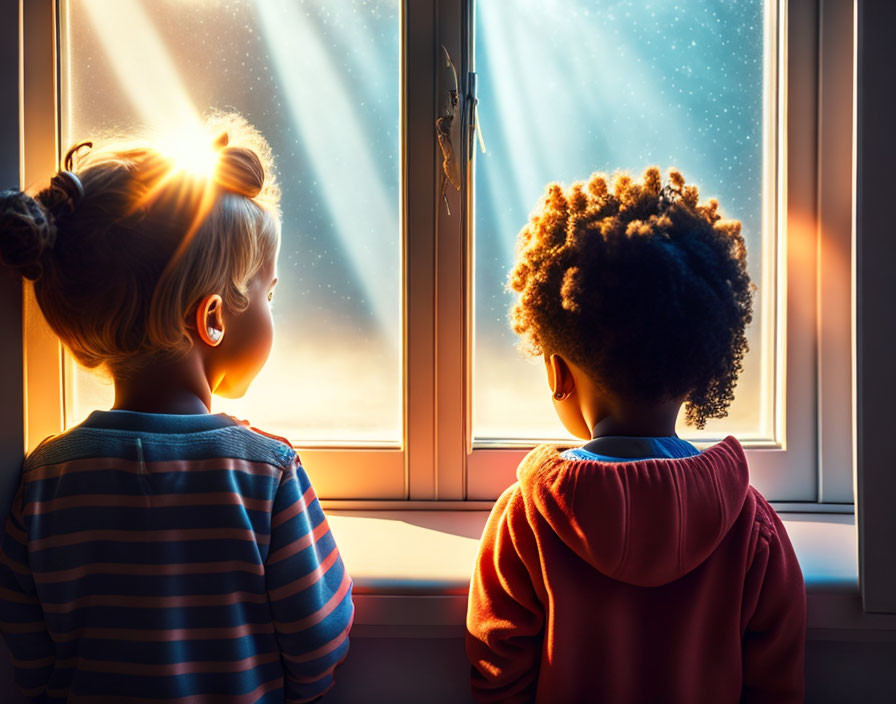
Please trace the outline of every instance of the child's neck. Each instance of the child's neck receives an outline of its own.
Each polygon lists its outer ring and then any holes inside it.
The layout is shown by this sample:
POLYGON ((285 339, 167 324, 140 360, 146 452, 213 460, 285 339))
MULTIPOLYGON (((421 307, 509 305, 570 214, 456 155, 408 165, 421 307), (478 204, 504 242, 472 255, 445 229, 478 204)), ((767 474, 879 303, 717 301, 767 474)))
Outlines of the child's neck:
POLYGON ((147 413, 184 414, 202 414, 210 412, 211 392, 203 369, 201 357, 190 353, 187 357, 170 362, 155 363, 149 364, 137 373, 126 378, 114 377, 115 395, 113 410, 127 410, 147 413))
POLYGON ((662 403, 640 404, 619 404, 606 415, 598 419, 592 426, 592 438, 608 436, 666 437, 675 435, 676 422, 681 405, 681 400, 662 403))

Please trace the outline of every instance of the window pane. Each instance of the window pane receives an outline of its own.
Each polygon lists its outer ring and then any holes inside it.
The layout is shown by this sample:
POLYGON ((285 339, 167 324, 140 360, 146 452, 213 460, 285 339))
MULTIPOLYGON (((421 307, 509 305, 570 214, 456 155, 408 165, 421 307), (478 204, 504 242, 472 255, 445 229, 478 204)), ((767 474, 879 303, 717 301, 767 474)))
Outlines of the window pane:
POLYGON ((489 152, 476 154, 475 219, 473 422, 475 440, 561 438, 567 435, 554 413, 541 360, 527 360, 515 348, 517 341, 508 324, 508 311, 513 298, 504 288, 514 260, 515 238, 549 181, 570 182, 587 179, 591 172, 625 170, 638 178, 649 165, 680 168, 688 182, 700 186, 702 200, 717 196, 726 216, 740 219, 747 244, 749 273, 758 287, 749 339, 750 349, 728 419, 711 421, 701 433, 680 423, 679 435, 705 438, 734 433, 745 439, 767 438, 773 427, 773 332, 772 320, 774 248, 773 201, 763 195, 769 187, 769 146, 766 102, 769 98, 767 8, 763 0, 682 0, 677 3, 642 0, 518 0, 510 13, 502 0, 476 0, 476 60, 479 91, 478 115, 489 152))
MULTIPOLYGON (((276 342, 269 362, 242 401, 215 401, 215 408, 248 418, 258 426, 308 443, 401 443, 400 153, 399 114, 400 42, 399 0, 294 0, 277 2, 266 0, 70 0, 65 3, 61 73, 64 89, 62 117, 64 144, 104 131, 137 128, 175 129, 214 109, 237 110, 261 131, 272 144, 283 192, 283 237, 275 302, 276 342)), ((110 394, 82 371, 69 380, 68 420, 75 423, 110 394)))

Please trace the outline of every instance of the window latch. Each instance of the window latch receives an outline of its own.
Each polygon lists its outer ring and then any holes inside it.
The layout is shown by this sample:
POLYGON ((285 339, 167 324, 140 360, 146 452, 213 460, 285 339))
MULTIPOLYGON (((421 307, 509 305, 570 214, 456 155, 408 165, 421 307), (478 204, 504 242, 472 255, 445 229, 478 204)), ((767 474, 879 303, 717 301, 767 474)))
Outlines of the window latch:
POLYGON ((442 157, 440 184, 440 199, 445 203, 447 214, 451 215, 446 190, 447 182, 459 191, 461 182, 458 152, 455 146, 455 135, 459 132, 454 127, 460 98, 456 68, 446 48, 442 45, 442 59, 439 74, 440 101, 439 112, 435 122, 436 134, 442 157))
POLYGON ((471 160, 474 150, 474 141, 478 140, 480 149, 483 154, 487 152, 480 122, 478 118, 478 109, 477 76, 475 72, 467 72, 467 89, 465 97, 465 107, 468 111, 468 128, 467 159, 471 160))

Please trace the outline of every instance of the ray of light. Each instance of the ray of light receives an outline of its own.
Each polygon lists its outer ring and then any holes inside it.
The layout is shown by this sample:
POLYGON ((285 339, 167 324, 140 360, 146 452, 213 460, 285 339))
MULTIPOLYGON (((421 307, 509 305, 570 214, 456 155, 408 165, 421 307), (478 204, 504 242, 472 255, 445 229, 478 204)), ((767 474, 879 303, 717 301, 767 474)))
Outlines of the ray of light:
MULTIPOLYGON (((394 347, 400 343, 400 288, 397 284, 399 265, 397 247, 382 246, 384 233, 399 233, 398 208, 384 181, 384 175, 374 161, 365 131, 365 115, 358 96, 353 95, 342 77, 344 57, 335 57, 303 16, 299 6, 292 2, 271 0, 257 3, 257 10, 295 125, 311 163, 305 166, 324 187, 321 194, 334 224, 334 232, 385 339, 394 347)), ((353 63, 363 64, 369 57, 357 56, 353 63)))
POLYGON ((131 103, 143 123, 167 131, 201 125, 201 117, 190 99, 189 92, 181 80, 179 72, 148 14, 139 0, 82 0, 81 4, 85 10, 95 36, 109 59, 109 63, 118 80, 118 86, 131 103))
MULTIPOLYGON (((694 126, 712 120, 712 114, 701 115, 708 104, 700 99, 706 91, 717 91, 720 101, 731 100, 732 83, 722 67, 705 62, 707 55, 726 55, 721 36, 702 26, 678 27, 667 21, 675 17, 671 7, 653 6, 670 42, 697 32, 701 52, 658 55, 653 31, 640 32, 628 18, 615 25, 608 19, 612 6, 601 7, 600 16, 577 17, 562 13, 574 12, 576 3, 547 0, 519 0, 510 14, 499 0, 481 0, 477 3, 478 71, 482 76, 479 112, 496 149, 484 157, 477 155, 477 267, 511 266, 515 232, 526 223, 525 213, 534 205, 546 181, 586 178, 593 169, 609 171, 624 167, 638 176, 649 160, 663 168, 674 165, 683 169, 688 181, 698 183, 705 198, 717 190, 724 204, 734 203, 737 190, 721 175, 717 152, 702 145, 694 126), (694 70, 693 76, 670 82, 674 61, 694 70)), ((476 278, 482 289, 476 292, 474 426, 478 437, 544 437, 558 424, 550 404, 542 402, 543 378, 510 348, 515 338, 500 313, 501 304, 511 298, 498 295, 492 274, 476 278)), ((725 421, 725 430, 744 428, 754 433, 756 405, 748 394, 725 421)), ((741 381, 754 380, 747 368, 741 381)), ((718 425, 704 433, 718 434, 718 425)))
POLYGON ((637 118, 611 124, 621 97, 636 89, 645 113, 662 120, 667 144, 686 144, 685 117, 662 97, 659 81, 643 62, 634 61, 639 49, 620 35, 611 36, 596 22, 563 20, 564 45, 588 48, 589 61, 582 60, 580 53, 561 51, 549 41, 533 41, 533 37, 545 38, 540 24, 548 12, 540 3, 526 2, 512 15, 505 14, 500 4, 490 0, 478 3, 478 34, 489 39, 481 44, 489 70, 501 80, 492 79, 493 95, 483 97, 479 112, 493 126, 490 131, 504 136, 505 151, 512 160, 512 168, 483 168, 479 170, 491 202, 513 204, 498 215, 503 255, 510 261, 514 240, 508 233, 514 234, 525 222, 524 214, 533 206, 547 179, 587 178, 591 170, 640 169, 648 164, 632 164, 632 147, 643 148, 643 126, 637 118), (581 173, 570 173, 570 155, 580 155, 583 145, 596 162, 581 173), (629 57, 620 68, 620 54, 629 57), (590 130, 598 136, 585 138, 590 130), (538 95, 543 89, 550 99, 538 95))
POLYGON ((123 94, 127 96, 147 133, 151 135, 159 152, 171 160, 170 168, 161 172, 146 194, 133 206, 138 207, 153 199, 177 175, 186 172, 191 176, 185 189, 180 195, 188 206, 191 199, 198 203, 196 213, 172 260, 176 261, 189 244, 214 203, 211 177, 218 162, 219 154, 213 147, 211 134, 204 128, 201 116, 190 98, 179 72, 153 22, 140 0, 82 0, 92 29, 108 59, 123 94))

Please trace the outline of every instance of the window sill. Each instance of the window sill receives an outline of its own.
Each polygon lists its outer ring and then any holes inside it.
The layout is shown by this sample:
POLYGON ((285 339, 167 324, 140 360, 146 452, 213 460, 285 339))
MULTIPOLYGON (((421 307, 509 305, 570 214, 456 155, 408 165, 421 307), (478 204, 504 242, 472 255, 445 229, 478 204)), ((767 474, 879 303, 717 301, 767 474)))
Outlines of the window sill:
MULTIPOLYGON (((488 511, 422 511, 330 510, 327 517, 354 583, 355 616, 354 637, 462 637, 464 630, 468 586, 481 532, 488 516, 488 511)), ((808 639, 815 640, 883 641, 896 642, 896 615, 867 614, 862 611, 857 574, 857 545, 854 515, 786 513, 781 514, 802 567, 808 595, 808 639)))

